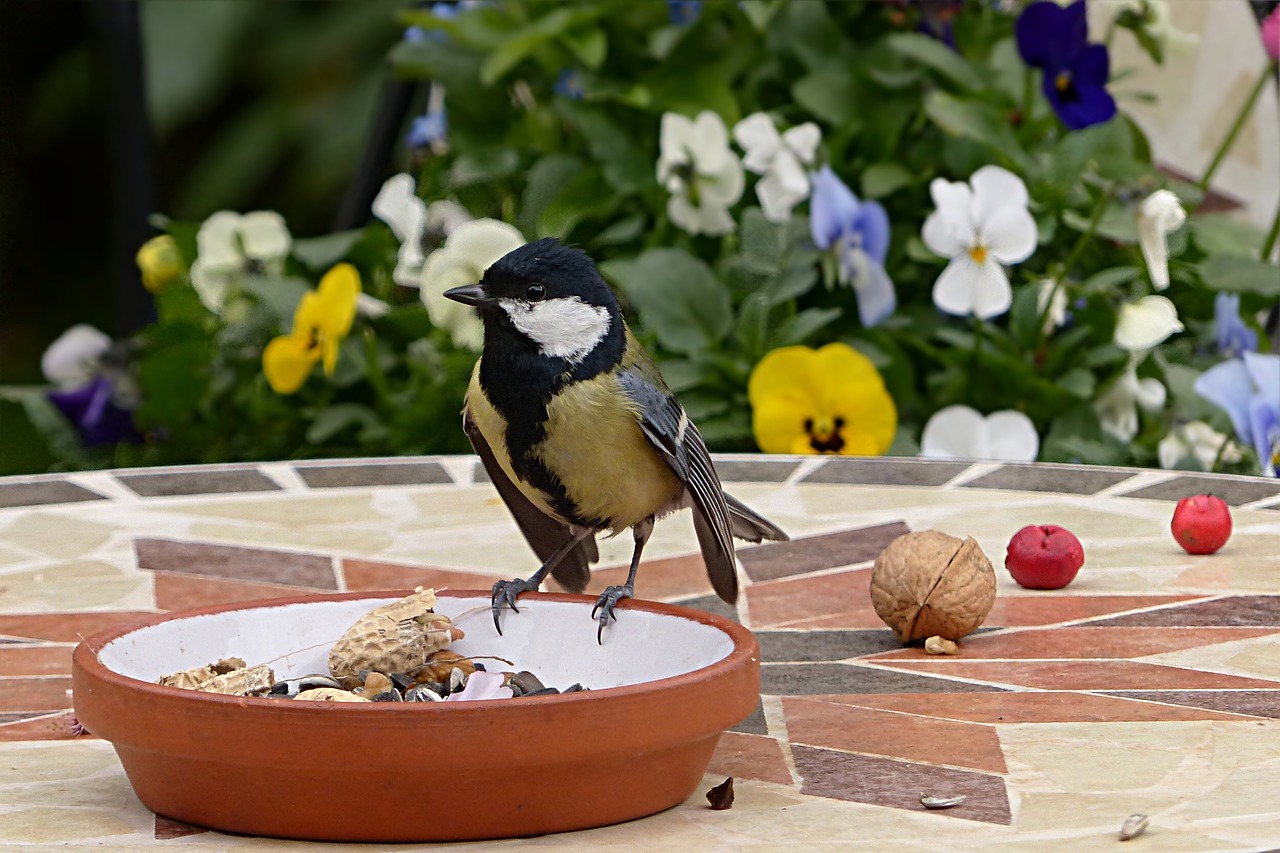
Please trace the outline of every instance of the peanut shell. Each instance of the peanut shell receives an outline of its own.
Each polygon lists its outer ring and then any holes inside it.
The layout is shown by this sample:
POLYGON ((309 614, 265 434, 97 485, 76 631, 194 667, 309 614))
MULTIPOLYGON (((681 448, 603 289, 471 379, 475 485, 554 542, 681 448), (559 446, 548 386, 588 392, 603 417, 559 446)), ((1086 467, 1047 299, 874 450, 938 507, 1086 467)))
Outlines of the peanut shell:
POLYGON ((401 673, 412 672, 422 667, 430 655, 465 636, 461 630, 453 626, 447 617, 432 612, 436 599, 433 590, 420 588, 412 595, 374 610, 359 619, 334 646, 329 655, 329 665, 334 677, 341 681, 356 677, 362 669, 384 673, 401 673))

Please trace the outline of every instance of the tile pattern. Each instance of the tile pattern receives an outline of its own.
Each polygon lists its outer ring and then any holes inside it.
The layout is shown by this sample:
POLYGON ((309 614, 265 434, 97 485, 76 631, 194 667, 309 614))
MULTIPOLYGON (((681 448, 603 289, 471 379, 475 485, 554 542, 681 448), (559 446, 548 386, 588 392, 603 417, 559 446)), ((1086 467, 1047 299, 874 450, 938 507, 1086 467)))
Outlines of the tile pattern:
MULTIPOLYGON (((638 581, 640 595, 718 612, 752 627, 761 643, 761 705, 720 739, 704 787, 736 777, 739 803, 711 819, 700 794, 676 809, 632 824, 542 839, 544 846, 582 849, 655 842, 694 849, 759 845, 811 847, 847 843, 853 826, 866 849, 937 845, 941 832, 955 851, 1100 849, 1131 810, 1149 813, 1162 850, 1268 849, 1279 839, 1280 811, 1268 789, 1280 751, 1280 519, 1265 508, 1274 483, 1247 478, 1176 476, 1150 487, 1150 472, 1058 466, 985 465, 967 478, 968 462, 734 457, 719 464, 734 493, 791 532, 794 541, 743 547, 744 587, 736 607, 713 595, 688 521, 663 521, 651 544, 638 581), (870 563, 887 542, 911 528, 973 535, 993 558, 1016 528, 1043 520, 1064 524, 1082 536, 1089 562, 1070 588, 1041 594, 1020 589, 997 567, 999 596, 982 630, 964 639, 954 657, 935 657, 898 643, 869 606, 870 563), (1236 537, 1220 555, 1193 558, 1171 546, 1166 528, 1173 501, 1183 489, 1221 493, 1235 505, 1236 537), (965 804, 945 811, 924 810, 919 795, 966 795, 965 804)), ((118 848, 187 846, 211 850, 255 843, 150 815, 133 798, 108 743, 71 733, 70 653, 78 639, 149 612, 310 592, 438 587, 487 589, 496 579, 527 573, 532 558, 478 466, 467 460, 416 459, 294 463, 288 477, 249 466, 101 473, 122 485, 99 496, 66 479, 0 480, 0 759, 10 771, 0 782, 0 844, 83 842, 118 848), (127 821, 80 798, 78 780, 91 775, 129 805, 127 821), (37 806, 22 790, 55 780, 37 806), (475 485, 454 484, 470 463, 475 485)), ((595 592, 625 576, 630 539, 600 540, 603 557, 588 589, 595 592)))

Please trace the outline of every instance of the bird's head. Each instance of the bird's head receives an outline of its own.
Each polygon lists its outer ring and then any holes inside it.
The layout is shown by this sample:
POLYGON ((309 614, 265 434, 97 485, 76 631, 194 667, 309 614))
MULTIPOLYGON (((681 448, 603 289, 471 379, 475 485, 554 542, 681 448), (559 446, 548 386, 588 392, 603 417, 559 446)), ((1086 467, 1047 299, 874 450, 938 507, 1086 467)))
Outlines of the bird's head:
POLYGON ((511 336, 535 346, 542 355, 561 358, 577 365, 604 341, 619 338, 622 324, 617 301, 588 254, 547 237, 515 249, 492 264, 477 284, 454 288, 443 293, 448 298, 477 308, 485 324, 486 346, 511 336))

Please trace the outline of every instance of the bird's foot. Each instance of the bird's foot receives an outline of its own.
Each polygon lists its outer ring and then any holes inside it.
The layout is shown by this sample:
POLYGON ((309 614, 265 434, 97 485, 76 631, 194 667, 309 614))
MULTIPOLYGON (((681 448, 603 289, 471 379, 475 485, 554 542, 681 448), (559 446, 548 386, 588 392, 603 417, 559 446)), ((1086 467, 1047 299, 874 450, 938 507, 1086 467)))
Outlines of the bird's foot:
POLYGON ((519 613, 516 603, 518 595, 527 591, 537 591, 541 584, 520 578, 516 578, 509 581, 498 581, 492 586, 491 603, 491 610, 496 630, 502 634, 499 617, 504 604, 514 612, 519 613))
POLYGON ((597 619, 599 625, 597 635, 598 644, 602 644, 602 632, 610 619, 617 620, 613 609, 622 598, 634 598, 634 590, 631 584, 609 586, 598 598, 592 612, 592 617, 597 619))

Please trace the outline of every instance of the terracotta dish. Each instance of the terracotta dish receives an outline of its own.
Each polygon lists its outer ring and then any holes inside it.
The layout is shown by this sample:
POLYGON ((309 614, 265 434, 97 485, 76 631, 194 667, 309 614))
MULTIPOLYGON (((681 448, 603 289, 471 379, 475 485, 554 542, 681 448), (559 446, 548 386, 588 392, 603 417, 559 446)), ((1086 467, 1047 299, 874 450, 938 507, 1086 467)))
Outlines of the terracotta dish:
POLYGON ((85 728, 111 742, 139 799, 154 811, 179 820, 229 832, 294 838, 374 842, 458 840, 524 836, 606 825, 651 814, 679 804, 699 785, 721 733, 746 717, 759 702, 759 645, 747 629, 712 614, 669 605, 625 600, 598 646, 590 612, 594 597, 553 594, 522 595, 519 614, 503 613, 503 635, 497 635, 488 612, 488 592, 442 592, 435 611, 451 616, 468 635, 450 647, 466 655, 498 655, 560 688, 580 681, 589 691, 486 701, 431 703, 327 703, 207 694, 153 684, 162 675, 233 656, 272 666, 277 679, 326 672, 327 649, 358 617, 406 592, 321 595, 213 607, 155 616, 97 635, 76 647, 73 664, 74 705, 85 728))

